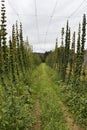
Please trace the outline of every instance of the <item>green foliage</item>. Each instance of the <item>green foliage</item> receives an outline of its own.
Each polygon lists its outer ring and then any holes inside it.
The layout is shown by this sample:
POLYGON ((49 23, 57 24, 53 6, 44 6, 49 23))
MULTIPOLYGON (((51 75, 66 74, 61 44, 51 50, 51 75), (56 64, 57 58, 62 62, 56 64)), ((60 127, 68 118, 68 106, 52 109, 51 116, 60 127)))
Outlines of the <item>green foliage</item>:
POLYGON ((71 50, 69 52, 69 69, 70 67, 69 72, 67 81, 68 85, 70 83, 75 70, 75 31, 73 34, 72 41, 71 50))
MULTIPOLYGON (((87 90, 86 88, 87 84, 84 85, 83 83, 81 84, 80 85, 78 89, 78 94, 75 87, 75 89, 73 88, 73 84, 69 85, 65 86, 67 85, 62 85, 62 87, 61 87, 60 88, 60 93, 59 91, 61 99, 65 102, 68 107, 69 111, 71 112, 76 123, 78 123, 85 128, 87 128, 87 90)), ((60 87, 61 85, 60 83, 60 87)))
POLYGON ((1 29, 0 31, 0 79, 2 77, 3 69, 3 62, 2 64, 3 61, 2 52, 1 39, 1 29))
POLYGON ((4 64, 3 69, 4 67, 3 72, 6 74, 8 74, 8 50, 6 44, 6 40, 7 38, 6 37, 7 33, 6 30, 7 32, 6 27, 6 13, 5 6, 4 2, 6 1, 2 0, 1 1, 1 38, 2 50, 3 54, 2 52, 3 64, 4 62, 3 66, 4 64))
MULTIPOLYGON (((82 62, 81 64, 81 27, 79 23, 78 35, 77 46, 76 62, 76 65, 74 75, 74 83, 76 83, 77 78, 79 80, 80 80, 81 72, 81 68, 82 70, 81 66, 82 62)), ((74 84, 74 85, 75 85, 76 84, 74 84)))
POLYGON ((46 63, 50 66, 57 70, 61 77, 61 81, 62 79, 63 81, 68 83, 69 84, 73 79, 73 84, 74 88, 78 83, 78 86, 80 82, 76 82, 79 81, 82 75, 82 71, 84 76, 86 75, 85 70, 83 70, 84 58, 85 51, 84 46, 85 48, 86 32, 86 18, 85 13, 83 17, 82 28, 82 32, 81 30, 81 26, 79 23, 78 35, 77 44, 77 48, 75 48, 76 46, 75 31, 73 34, 72 41, 72 45, 71 42, 71 30, 69 26, 69 22, 67 21, 66 27, 65 42, 65 46, 64 43, 64 28, 62 28, 61 37, 61 46, 59 47, 57 47, 57 43, 56 41, 55 50, 51 53, 49 53, 51 54, 47 56, 46 63), (76 53, 75 55, 75 51, 76 49, 76 53), (82 37, 81 35, 82 33, 82 37))
POLYGON ((46 61, 47 65, 48 65, 53 68, 54 68, 55 59, 54 58, 54 52, 50 52, 46 59, 46 61))
POLYGON ((11 41, 12 40, 9 40, 10 52, 10 62, 9 60, 10 63, 10 67, 12 76, 12 80, 14 83, 16 79, 15 78, 15 66, 14 61, 15 63, 14 59, 13 50, 13 45, 11 41))
MULTIPOLYGON (((33 120, 32 115, 33 106, 32 93, 32 79, 31 77, 33 69, 36 67, 34 64, 35 62, 34 56, 28 41, 24 41, 23 36, 22 24, 20 24, 20 31, 18 31, 18 24, 16 21, 16 27, 14 24, 12 27, 12 37, 10 37, 9 42, 9 46, 7 46, 7 41, 6 34, 7 36, 6 29, 6 22, 5 17, 6 19, 5 12, 5 5, 4 0, 2 0, 1 15, 1 21, 0 40, 0 130, 14 130, 31 129, 32 127, 33 120)), ((37 65, 40 63, 39 59, 38 61, 37 59, 37 65)))
POLYGON ((61 35, 61 40, 62 38, 61 45, 63 48, 64 44, 64 28, 62 28, 61 35))
POLYGON ((56 74, 53 69, 49 67, 44 64, 42 64, 33 72, 35 72, 34 74, 35 86, 34 90, 37 95, 39 96, 36 97, 35 95, 35 99, 37 98, 40 102, 40 114, 41 126, 41 130, 59 130, 57 129, 62 130, 68 130, 65 120, 65 118, 61 109, 60 105, 58 101, 59 101, 59 100, 58 96, 59 97, 56 92, 58 89, 57 90, 57 85, 53 82, 56 82, 56 79, 55 81, 57 75, 56 74))
MULTIPOLYGON (((60 129, 65 130, 65 120, 62 120, 64 117, 59 104, 57 103, 56 99, 58 98, 56 92, 53 88, 57 88, 53 82, 50 81, 55 78, 52 74, 53 73, 50 68, 45 68, 45 65, 43 64, 39 73, 37 74, 36 74, 38 81, 39 79, 38 84, 35 80, 37 86, 32 86, 35 79, 33 79, 32 74, 33 70, 41 63, 41 59, 40 56, 33 53, 30 45, 29 44, 28 37, 26 41, 24 40, 23 35, 22 23, 20 23, 20 29, 18 28, 18 24, 16 21, 16 25, 13 25, 12 30, 12 36, 9 40, 9 46, 7 46, 7 38, 6 19, 5 0, 1 0, 1 17, 0 40, 0 130, 17 130, 32 129, 33 118, 32 117, 33 103, 33 99, 32 97, 33 93, 33 89, 37 89, 40 93, 41 113, 42 129, 45 130, 49 130, 53 129, 57 130, 60 129), (50 88, 46 87, 47 83, 50 88), (42 85, 42 88, 38 88, 42 85), (48 75, 45 74, 47 73, 48 75)), ((64 44, 64 28, 62 28, 62 36, 61 47, 58 48, 57 43, 57 39, 56 42, 55 50, 50 52, 46 57, 46 63, 57 71, 59 75, 59 79, 63 80, 64 82, 68 81, 69 84, 64 86, 63 91, 65 94, 65 100, 64 100, 72 113, 76 116, 75 118, 77 122, 78 122, 86 128, 87 126, 87 88, 86 90, 87 83, 82 82, 81 79, 83 68, 84 58, 84 54, 85 50, 84 49, 86 37, 86 15, 84 15, 83 18, 82 28, 82 32, 81 33, 80 24, 79 26, 77 46, 77 52, 75 57, 75 32, 73 36, 72 47, 70 50, 71 34, 71 32, 67 21, 66 29, 65 42, 65 47, 64 44)), ((63 86, 63 81, 62 84, 63 86)))
POLYGON ((32 124, 32 117, 31 113, 33 102, 31 96, 29 92, 30 90, 29 86, 28 86, 21 82, 22 83, 20 83, 15 86, 10 83, 10 84, 8 87, 7 85, 8 89, 6 92, 3 88, 3 86, 0 86, 0 100, 1 98, 0 104, 1 102, 0 109, 0 129, 6 130, 10 129, 15 130, 15 129, 19 129, 19 130, 27 128, 31 128, 32 124))
POLYGON ((57 47, 57 53, 56 52, 55 54, 55 50, 47 56, 47 61, 49 61, 49 63, 48 65, 54 68, 55 62, 56 62, 58 67, 57 71, 58 75, 58 79, 60 80, 58 83, 59 86, 60 84, 60 89, 57 90, 59 91, 58 93, 63 100, 67 105, 69 109, 72 113, 73 114, 76 121, 78 123, 85 128, 87 128, 87 92, 87 82, 86 80, 87 74, 86 72, 87 70, 83 68, 84 62, 85 47, 86 35, 86 16, 84 13, 83 17, 82 28, 80 24, 79 25, 78 33, 77 44, 77 48, 76 46, 75 31, 73 34, 72 43, 70 36, 71 36, 71 32, 67 21, 66 29, 65 40, 65 46, 64 44, 63 37, 64 33, 64 29, 62 29, 62 33, 61 40, 62 38, 61 45, 58 49, 57 47), (55 55, 58 54, 56 58, 58 60, 55 60, 55 55), (76 54, 75 52, 76 50, 76 54))
POLYGON ((58 39, 56 39, 56 42, 54 54, 54 67, 57 71, 58 69, 58 39))
POLYGON ((77 45, 77 50, 76 61, 76 65, 74 77, 74 86, 76 83, 76 86, 80 84, 79 82, 77 83, 75 82, 80 81, 80 79, 81 73, 83 69, 82 66, 83 68, 84 58, 85 50, 84 50, 86 35, 86 17, 84 14, 83 18, 82 29, 82 38, 81 35, 81 28, 79 24, 78 38, 77 45))
POLYGON ((40 65, 41 61, 41 59, 39 55, 33 53, 32 57, 33 55, 33 63, 34 67, 40 65))
POLYGON ((82 64, 84 60, 84 50, 86 38, 86 15, 84 13, 83 17, 82 30, 82 35, 81 48, 81 52, 82 64))
POLYGON ((65 53, 64 58, 65 58, 64 63, 64 71, 63 75, 64 73, 63 80, 64 82, 66 78, 68 64, 69 60, 69 54, 70 50, 69 52, 70 48, 70 32, 71 34, 70 30, 68 21, 67 20, 66 30, 65 43, 65 51, 64 55, 65 53))

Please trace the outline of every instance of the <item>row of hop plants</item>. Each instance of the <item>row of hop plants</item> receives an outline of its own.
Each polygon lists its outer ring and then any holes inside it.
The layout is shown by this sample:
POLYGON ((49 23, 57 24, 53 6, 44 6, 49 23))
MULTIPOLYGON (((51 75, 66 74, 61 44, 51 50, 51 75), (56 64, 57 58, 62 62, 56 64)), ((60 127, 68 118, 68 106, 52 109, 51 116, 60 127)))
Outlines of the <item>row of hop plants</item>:
POLYGON ((55 50, 49 53, 48 58, 47 56, 46 62, 52 67, 57 70, 60 75, 60 77, 63 81, 67 81, 68 84, 71 80, 73 76, 76 84, 76 82, 77 78, 79 81, 82 74, 85 76, 86 76, 86 68, 82 67, 84 66, 84 59, 85 61, 84 57, 86 52, 85 50, 86 34, 86 15, 84 14, 83 16, 82 27, 80 23, 79 25, 78 30, 78 36, 76 39, 76 32, 73 33, 72 38, 71 37, 71 28, 69 26, 69 22, 67 21, 66 27, 66 31, 63 27, 61 33, 61 44, 59 48, 58 43, 58 39, 56 39, 56 41, 55 50))
POLYGON ((34 56, 31 48, 28 41, 28 37, 24 42, 23 35, 22 23, 20 23, 20 27, 19 28, 17 21, 16 24, 12 26, 12 35, 13 36, 9 37, 9 42, 7 39, 7 34, 6 15, 5 0, 1 0, 1 17, 0 36, 0 130, 18 130, 31 129, 32 127, 33 120, 32 117, 33 102, 32 97, 32 91, 33 93, 32 86, 32 72, 36 65, 35 62, 36 59, 38 65, 40 63, 40 59, 39 58, 34 56))
POLYGON ((60 85, 61 87, 64 86, 63 90, 63 94, 62 97, 64 97, 64 100, 68 106, 70 110, 76 117, 75 117, 77 122, 79 122, 83 127, 87 128, 87 91, 87 68, 86 70, 87 63, 87 59, 86 54, 87 56, 87 51, 85 50, 86 34, 86 16, 84 13, 82 24, 79 23, 78 29, 78 33, 74 32, 73 35, 72 35, 70 26, 69 28, 69 23, 67 20, 66 28, 66 32, 64 28, 62 28, 61 35, 61 45, 62 46, 58 47, 58 42, 57 38, 56 41, 55 50, 50 53, 47 57, 46 59, 46 63, 56 70, 58 74, 59 81, 58 82, 60 81, 60 85), (65 92, 65 97, 64 95, 65 92), (70 37, 72 36, 72 38, 70 37))

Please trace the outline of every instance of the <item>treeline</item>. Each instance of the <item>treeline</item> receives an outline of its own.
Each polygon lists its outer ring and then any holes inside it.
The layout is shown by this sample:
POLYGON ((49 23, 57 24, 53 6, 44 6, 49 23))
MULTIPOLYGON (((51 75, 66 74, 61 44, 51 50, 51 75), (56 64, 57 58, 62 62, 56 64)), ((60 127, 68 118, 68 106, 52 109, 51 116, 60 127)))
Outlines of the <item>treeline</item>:
POLYGON ((87 51, 85 50, 86 34, 86 16, 84 13, 83 17, 82 24, 79 24, 78 29, 78 36, 74 31, 72 36, 71 29, 69 26, 69 22, 67 20, 66 29, 62 28, 61 35, 61 44, 60 48, 58 45, 58 41, 56 38, 56 41, 55 50, 50 53, 46 59, 46 63, 57 71, 59 81, 58 82, 59 85, 61 89, 61 98, 63 98, 63 100, 67 105, 69 109, 72 113, 74 115, 75 119, 76 122, 81 124, 84 128, 87 128, 87 68, 87 51))
POLYGON ((36 65, 40 64, 40 57, 33 54, 31 47, 29 44, 28 38, 24 41, 23 35, 22 22, 18 27, 18 22, 12 26, 12 36, 9 37, 9 40, 7 40, 7 34, 6 15, 5 0, 1 0, 1 16, 0 35, 0 130, 21 130, 26 128, 27 129, 31 128, 32 124, 32 115, 31 115, 33 103, 32 98, 32 77, 31 77, 33 69, 34 69, 36 65))

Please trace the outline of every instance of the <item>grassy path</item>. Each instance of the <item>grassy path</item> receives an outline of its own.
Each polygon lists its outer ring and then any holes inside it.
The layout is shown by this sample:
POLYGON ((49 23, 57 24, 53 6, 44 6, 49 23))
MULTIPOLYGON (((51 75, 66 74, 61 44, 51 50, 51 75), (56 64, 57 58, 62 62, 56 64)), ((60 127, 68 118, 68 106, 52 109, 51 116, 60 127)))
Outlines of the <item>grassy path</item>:
POLYGON ((73 120, 68 113, 65 107, 60 100, 57 93, 58 86, 55 83, 56 75, 54 71, 50 68, 44 64, 41 64, 40 67, 37 68, 36 72, 34 72, 34 80, 35 78, 34 84, 35 98, 34 96, 35 102, 34 115, 36 120, 35 121, 33 128, 33 130, 83 130, 78 126, 73 124, 73 120))

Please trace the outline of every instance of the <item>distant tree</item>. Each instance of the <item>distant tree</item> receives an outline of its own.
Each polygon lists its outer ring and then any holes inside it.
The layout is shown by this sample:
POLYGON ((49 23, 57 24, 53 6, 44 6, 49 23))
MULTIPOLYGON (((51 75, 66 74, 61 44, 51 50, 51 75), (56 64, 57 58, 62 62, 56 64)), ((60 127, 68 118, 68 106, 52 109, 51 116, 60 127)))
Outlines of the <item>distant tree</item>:
POLYGON ((54 68, 54 62, 55 64, 54 56, 54 52, 50 51, 49 54, 46 59, 46 64, 50 66, 52 68, 54 68))
POLYGON ((46 59, 50 52, 48 51, 49 52, 45 52, 44 55, 44 61, 45 63, 46 59))

